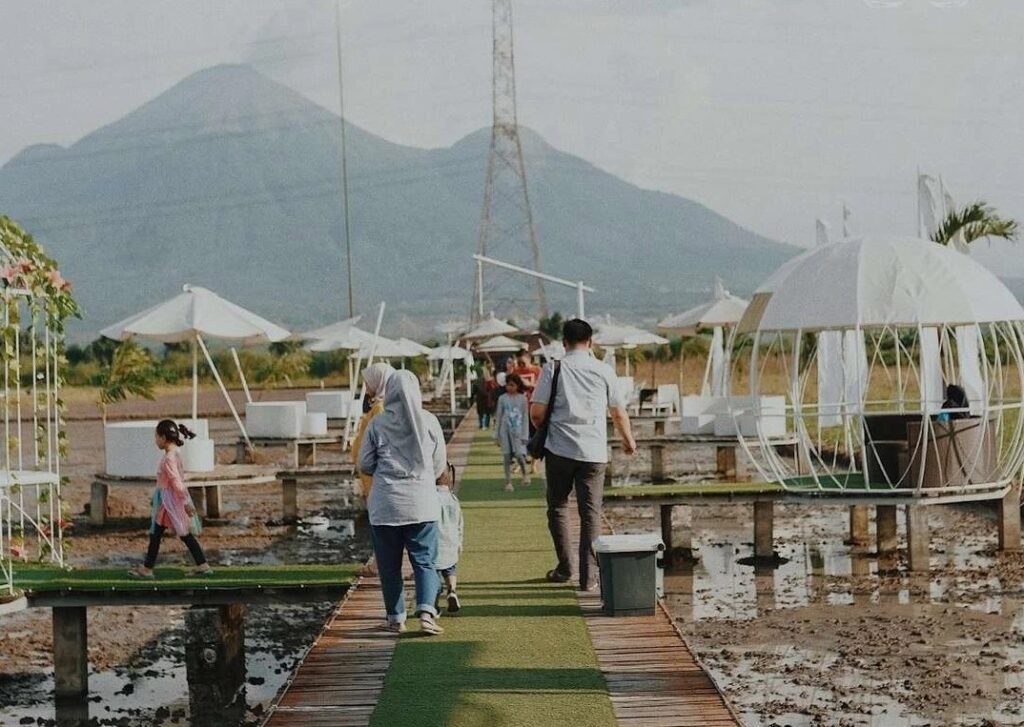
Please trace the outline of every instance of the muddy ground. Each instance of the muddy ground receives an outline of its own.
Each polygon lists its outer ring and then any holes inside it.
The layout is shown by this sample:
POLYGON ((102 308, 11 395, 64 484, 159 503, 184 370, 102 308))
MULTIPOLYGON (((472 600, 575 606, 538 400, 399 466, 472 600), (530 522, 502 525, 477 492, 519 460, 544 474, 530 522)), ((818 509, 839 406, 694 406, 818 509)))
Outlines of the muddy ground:
MULTIPOLYGON (((997 555, 994 512, 982 506, 930 508, 932 573, 910 578, 901 554, 896 561, 880 564, 871 554, 846 546, 848 509, 840 506, 777 506, 775 518, 776 549, 785 561, 776 568, 757 568, 739 562, 752 554, 752 508, 748 505, 711 505, 693 509, 677 508, 677 535, 692 530, 698 561, 675 566, 666 573, 666 604, 691 644, 747 725, 1024 725, 1024 557, 997 555)), ((606 512, 620 532, 657 531, 658 525, 649 507, 613 507, 606 512)))
MULTIPOLYGON (((189 724, 188 694, 182 657, 183 609, 178 607, 93 608, 89 610, 90 724, 189 724)), ((223 520, 206 524, 201 539, 212 564, 364 562, 370 552, 364 519, 344 502, 352 503, 353 483, 349 481, 299 488, 299 511, 304 521, 292 526, 281 523, 281 490, 272 484, 223 489, 223 520)), ((140 561, 146 545, 151 493, 148 488, 110 488, 109 500, 110 525, 100 528, 88 526, 87 513, 92 476, 104 469, 102 427, 95 404, 71 398, 68 429, 70 449, 67 471, 72 481, 63 493, 74 519, 70 561, 75 566, 131 565, 140 561)), ((56 713, 52 698, 51 622, 49 609, 33 609, 3 618, 0 640, 0 724, 48 723, 60 715, 62 724, 76 724, 81 716, 56 713)), ((244 708, 236 723, 255 724, 298 658, 321 628, 333 605, 312 604, 304 606, 250 608, 246 618, 247 683, 244 708)), ((156 402, 136 401, 112 407, 110 418, 182 417, 190 411, 190 392, 182 391, 162 395, 156 402)), ((211 419, 211 435, 218 444, 217 461, 232 462, 237 431, 232 420, 222 416, 211 419)), ((187 563, 189 556, 180 542, 167 537, 162 548, 161 563, 187 563)), ((227 415, 227 406, 216 391, 202 391, 200 414, 227 415)), ((259 450, 259 462, 288 464, 288 453, 283 450, 259 450)), ((302 391, 264 393, 264 398, 302 398, 302 391)), ((320 462, 343 461, 340 452, 320 452, 320 462)))

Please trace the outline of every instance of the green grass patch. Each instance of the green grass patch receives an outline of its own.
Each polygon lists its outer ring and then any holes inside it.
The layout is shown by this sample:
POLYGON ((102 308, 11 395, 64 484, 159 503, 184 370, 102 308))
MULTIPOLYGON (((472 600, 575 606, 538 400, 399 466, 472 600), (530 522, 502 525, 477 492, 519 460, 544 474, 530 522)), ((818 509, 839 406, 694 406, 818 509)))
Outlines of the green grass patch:
POLYGON ((158 567, 152 580, 132 579, 127 574, 127 568, 87 568, 64 570, 50 566, 34 565, 19 565, 15 567, 14 582, 18 587, 31 592, 114 590, 210 588, 223 589, 266 587, 288 587, 347 584, 352 582, 361 566, 357 564, 327 565, 247 566, 217 567, 213 575, 200 578, 185 578, 186 569, 174 567, 158 567))
POLYGON ((605 489, 604 500, 609 501, 635 499, 649 497, 668 497, 680 495, 719 497, 731 495, 743 495, 777 493, 783 490, 782 486, 776 483, 756 482, 731 482, 709 481, 710 482, 677 483, 658 485, 645 485, 605 489))
POLYGON ((503 493, 500 453, 487 433, 481 433, 475 442, 459 494, 466 518, 465 547, 459 567, 459 590, 463 608, 459 615, 440 619, 447 633, 439 637, 423 638, 414 629, 399 641, 387 678, 386 686, 373 715, 372 725, 427 725, 535 727, 547 725, 612 726, 616 724, 604 681, 572 586, 545 583, 543 576, 555 563, 546 521, 543 480, 537 477, 528 489, 516 485, 516 493, 503 493))

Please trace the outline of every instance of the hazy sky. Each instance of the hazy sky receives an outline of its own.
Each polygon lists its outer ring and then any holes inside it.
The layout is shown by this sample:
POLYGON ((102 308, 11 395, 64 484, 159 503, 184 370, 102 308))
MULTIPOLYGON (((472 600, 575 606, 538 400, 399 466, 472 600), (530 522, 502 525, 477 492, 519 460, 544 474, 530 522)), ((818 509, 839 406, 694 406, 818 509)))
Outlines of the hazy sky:
MULTIPOLYGON (((804 245, 813 243, 815 217, 825 217, 838 231, 840 204, 850 205, 855 232, 913 233, 915 226, 915 168, 943 176, 958 199, 985 198, 1010 215, 1024 220, 1024 92, 1024 2, 1018 0, 623 0, 520 0, 514 4, 519 121, 539 131, 548 141, 636 184, 688 196, 769 237, 804 245)), ((245 61, 336 111, 338 105, 333 1, 327 0, 0 0, 0 28, 5 28, 0 63, 0 163, 31 142, 68 143, 127 112, 196 69, 221 62, 245 61)), ((348 0, 342 6, 347 112, 350 120, 393 141, 423 146, 446 145, 490 121, 490 3, 486 0, 348 0)), ((1023 244, 1002 261, 1004 273, 1024 274, 1023 244)))

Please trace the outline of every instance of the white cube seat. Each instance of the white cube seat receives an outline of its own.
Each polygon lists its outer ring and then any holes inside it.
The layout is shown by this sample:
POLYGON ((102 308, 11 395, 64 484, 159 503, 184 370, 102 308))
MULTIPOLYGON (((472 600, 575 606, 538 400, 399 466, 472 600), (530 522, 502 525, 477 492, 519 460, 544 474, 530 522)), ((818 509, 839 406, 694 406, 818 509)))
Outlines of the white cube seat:
POLYGON ((328 434, 328 417, 326 413, 322 412, 307 412, 303 418, 302 434, 306 436, 323 437, 328 434))
POLYGON ((328 419, 342 419, 348 417, 349 406, 352 400, 352 392, 345 390, 321 390, 306 393, 306 413, 324 413, 328 419))
POLYGON ((280 401, 278 402, 251 402, 246 405, 245 414, 245 421, 246 429, 250 437, 262 438, 288 438, 293 439, 301 436, 306 410, 306 402, 280 401))
MULTIPOLYGON (((154 436, 158 420, 136 420, 109 423, 104 426, 104 438, 107 474, 122 477, 154 477, 162 454, 155 445, 154 436)), ((186 441, 186 445, 181 450, 183 462, 187 471, 207 471, 213 467, 212 442, 209 438, 209 424, 207 419, 189 420, 180 421, 197 434, 196 439, 186 441), (186 453, 190 444, 200 442, 191 452, 186 453), (198 450, 209 451, 209 457, 198 450), (210 445, 202 444, 205 440, 210 445)))

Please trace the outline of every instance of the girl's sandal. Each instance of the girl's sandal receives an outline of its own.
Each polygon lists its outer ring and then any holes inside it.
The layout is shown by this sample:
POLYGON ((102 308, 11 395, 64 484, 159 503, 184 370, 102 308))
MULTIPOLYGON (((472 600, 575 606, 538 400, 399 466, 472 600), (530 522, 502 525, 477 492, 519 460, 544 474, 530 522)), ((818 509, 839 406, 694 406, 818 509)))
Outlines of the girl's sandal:
POLYGON ((144 571, 138 567, 135 567, 128 570, 127 574, 130 578, 148 580, 152 580, 155 578, 155 574, 151 571, 148 572, 144 571))
POLYGON ((185 578, 200 578, 212 576, 215 571, 211 568, 205 569, 193 568, 186 571, 185 578))

